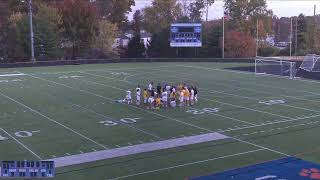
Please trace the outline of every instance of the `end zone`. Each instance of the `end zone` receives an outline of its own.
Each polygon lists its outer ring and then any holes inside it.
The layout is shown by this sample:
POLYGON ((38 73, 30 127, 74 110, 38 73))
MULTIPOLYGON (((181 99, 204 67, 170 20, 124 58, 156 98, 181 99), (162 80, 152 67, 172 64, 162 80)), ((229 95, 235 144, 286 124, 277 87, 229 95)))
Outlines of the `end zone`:
POLYGON ((300 159, 293 157, 288 157, 290 158, 285 158, 254 165, 232 170, 199 177, 187 178, 190 180, 250 180, 297 180, 320 179, 320 165, 300 159))

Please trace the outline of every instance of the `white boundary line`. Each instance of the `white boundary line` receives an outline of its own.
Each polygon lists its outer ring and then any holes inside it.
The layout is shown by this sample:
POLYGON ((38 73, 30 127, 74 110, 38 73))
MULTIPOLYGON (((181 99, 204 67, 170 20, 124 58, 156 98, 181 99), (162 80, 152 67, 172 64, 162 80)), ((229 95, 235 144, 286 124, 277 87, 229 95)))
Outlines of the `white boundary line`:
MULTIPOLYGON (((198 129, 205 130, 205 131, 214 133, 215 131, 205 128, 189 123, 173 118, 166 116, 147 110, 134 106, 129 106, 137 109, 142 110, 142 111, 159 116, 165 118, 178 122, 179 122, 182 124, 187 125, 191 127, 194 127, 198 129)), ((113 99, 100 95, 93 93, 92 92, 69 86, 62 83, 59 83, 54 81, 41 78, 35 76, 29 75, 31 77, 38 79, 56 84, 67 87, 72 89, 90 94, 94 96, 113 101, 113 99)), ((290 155, 283 153, 279 151, 268 148, 263 146, 246 141, 237 138, 231 137, 230 138, 244 143, 249 144, 253 146, 265 149, 275 153, 280 154, 286 156, 290 156, 290 155)))
MULTIPOLYGON (((227 103, 219 101, 207 100, 210 101, 216 102, 218 103, 227 105, 240 108, 261 113, 267 114, 280 117, 289 119, 293 119, 290 117, 284 116, 272 113, 259 110, 251 108, 238 105, 230 104, 232 103, 227 103)), ((79 81, 83 81, 85 82, 99 85, 112 88, 124 91, 125 91, 127 90, 123 89, 113 86, 107 85, 106 84, 94 81, 91 81, 82 79, 78 79, 79 81)), ((230 116, 229 118, 231 118, 230 116)), ((233 117, 232 119, 234 119, 233 117)))
MULTIPOLYGON (((254 100, 259 101, 260 99, 243 96, 234 94, 228 93, 221 91, 216 91, 205 89, 203 89, 203 90, 215 92, 224 94, 228 95, 235 96, 243 98, 250 99, 254 100)), ((312 109, 304 108, 290 105, 290 106, 285 104, 281 104, 279 105, 286 106, 293 108, 305 110, 315 112, 320 112, 312 109)), ((236 87, 234 88, 241 89, 248 91, 273 95, 272 93, 262 92, 246 88, 242 88, 236 87)), ((259 87, 259 86, 266 87, 270 87, 276 89, 276 87, 261 85, 254 84, 245 82, 247 84, 253 85, 259 87)), ((293 96, 282 95, 280 94, 279 96, 287 97, 297 99, 299 99, 293 96)), ((301 100, 309 101, 313 101, 315 100, 310 100, 302 98, 298 98, 301 100)), ((204 69, 212 70, 216 70, 218 71, 219 69, 206 68, 204 69)), ((290 90, 298 92, 306 92, 304 91, 300 91, 289 89, 290 90)), ((193 68, 191 67, 198 68, 197 66, 196 66, 188 66, 186 67, 193 68)), ((173 71, 163 70, 158 69, 160 71, 164 71, 171 72, 173 71)), ((179 72, 178 74, 185 74, 187 73, 183 73, 179 72)), ((309 92, 307 93, 315 94, 317 93, 314 93, 309 92)), ((277 88, 280 89, 286 89, 284 88, 277 88)), ((182 65, 176 65, 179 66, 184 66, 182 65)), ((226 71, 229 72, 229 70, 226 71)), ((320 95, 320 94, 316 94, 319 95, 320 95)), ((286 90, 288 90, 287 88, 286 90)), ((320 102, 319 100, 318 102, 320 102)), ((287 118, 289 118, 288 116, 287 118)))
POLYGON ((320 113, 319 115, 315 115, 311 116, 302 117, 294 119, 287 120, 277 121, 272 122, 268 123, 264 123, 252 126, 243 127, 239 128, 230 129, 229 127, 229 129, 217 131, 218 132, 222 133, 227 132, 239 130, 248 129, 258 127, 264 126, 277 124, 289 122, 293 122, 307 119, 313 118, 320 117, 320 113))
POLYGON ((258 149, 256 150, 249 151, 233 154, 224 156, 213 158, 208 159, 204 160, 187 163, 163 168, 147 171, 142 172, 128 175, 124 176, 117 177, 113 178, 109 178, 108 180, 112 180, 123 179, 132 177, 147 174, 154 173, 177 168, 187 166, 198 164, 211 161, 233 157, 248 154, 256 152, 266 150, 264 149, 258 149))
POLYGON ((21 142, 17 139, 14 137, 9 133, 2 128, 0 128, 0 130, 1 130, 5 133, 11 138, 14 140, 24 148, 40 160, 43 159, 41 157, 34 152, 21 142))
MULTIPOLYGON (((208 70, 219 71, 226 72, 230 72, 240 74, 254 75, 256 73, 252 72, 246 72, 231 70, 222 69, 212 68, 207 68, 199 66, 191 66, 179 65, 175 65, 178 66, 192 68, 203 69, 208 70)), ((320 83, 320 81, 317 81, 305 79, 293 79, 293 80, 306 82, 318 84, 320 83)), ((275 76, 271 76, 273 77, 283 79, 285 79, 289 80, 288 78, 284 78, 280 76, 281 77, 275 76)), ((263 76, 255 76, 258 77, 265 77, 263 76)))
POLYGON ((35 113, 36 114, 37 114, 42 117, 54 123, 59 125, 72 132, 80 136, 89 141, 90 141, 95 144, 104 148, 105 149, 107 149, 107 147, 97 142, 82 134, 74 130, 69 127, 62 124, 63 123, 58 122, 47 116, 34 109, 33 109, 30 107, 14 99, 6 95, 1 92, 0 91, 0 96, 1 94, 4 98, 5 97, 10 100, 22 106, 30 111, 35 113))
POLYGON ((180 147, 198 144, 218 141, 228 139, 228 136, 218 133, 207 133, 209 134, 204 134, 186 137, 181 137, 174 139, 168 139, 159 141, 140 144, 134 145, 128 142, 128 146, 121 147, 107 150, 97 151, 94 149, 92 149, 94 152, 72 155, 65 156, 52 159, 49 159, 49 161, 55 161, 55 167, 63 167, 75 165, 79 164, 92 162, 100 160, 103 160, 115 158, 144 153, 175 148, 180 147))

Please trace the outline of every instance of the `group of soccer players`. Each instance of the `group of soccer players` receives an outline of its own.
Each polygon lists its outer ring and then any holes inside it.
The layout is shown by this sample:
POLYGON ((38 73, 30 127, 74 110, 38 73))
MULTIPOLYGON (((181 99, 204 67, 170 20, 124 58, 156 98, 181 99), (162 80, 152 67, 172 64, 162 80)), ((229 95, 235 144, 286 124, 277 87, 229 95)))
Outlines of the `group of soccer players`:
MULTIPOLYGON (((177 86, 172 86, 168 84, 166 84, 163 86, 159 83, 155 88, 153 82, 150 82, 147 88, 145 88, 142 92, 142 90, 139 85, 136 89, 136 105, 140 105, 143 103, 149 109, 159 109, 162 107, 166 108, 170 106, 171 107, 176 107, 178 102, 179 104, 177 105, 181 107, 186 106, 190 106, 194 105, 194 103, 198 101, 198 91, 197 87, 189 86, 185 84, 180 84, 177 86), (142 102, 141 96, 143 97, 143 101, 142 102)), ((131 92, 129 89, 128 91, 125 99, 121 101, 130 104, 132 103, 131 92)))

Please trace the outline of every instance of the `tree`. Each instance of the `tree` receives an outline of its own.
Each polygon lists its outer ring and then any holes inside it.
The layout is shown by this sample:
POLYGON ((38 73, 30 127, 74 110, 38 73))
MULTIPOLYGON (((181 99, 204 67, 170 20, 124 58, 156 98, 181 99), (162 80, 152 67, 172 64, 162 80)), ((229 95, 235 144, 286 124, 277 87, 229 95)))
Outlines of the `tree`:
POLYGON ((94 40, 95 35, 98 30, 97 14, 96 10, 90 2, 86 0, 64 0, 60 7, 62 15, 62 26, 64 29, 64 37, 66 41, 65 44, 70 43, 72 47, 72 59, 80 55, 80 49, 85 49, 89 48, 92 44, 94 40))
POLYGON ((111 23, 106 20, 100 20, 99 23, 99 30, 95 38, 94 45, 93 43, 93 48, 98 50, 102 53, 104 57, 108 57, 117 55, 116 51, 115 50, 112 45, 113 45, 114 41, 116 38, 118 34, 118 29, 116 25, 111 23))
POLYGON ((29 40, 29 36, 26 36, 29 31, 28 30, 28 20, 25 15, 25 14, 18 12, 16 12, 11 15, 8 19, 8 20, 4 26, 4 28, 1 28, 0 33, 1 57, 3 57, 6 61, 13 62, 24 60, 28 59, 28 46, 27 44, 29 40))
POLYGON ((201 20, 203 16, 204 11, 205 11, 206 17, 206 21, 208 21, 209 7, 216 1, 214 0, 196 0, 196 1, 192 3, 191 2, 189 7, 190 15, 190 19, 193 21, 201 21, 201 20))
POLYGON ((144 8, 143 10, 144 18, 144 24, 147 31, 153 33, 161 32, 164 28, 165 29, 169 30, 170 24, 175 21, 182 17, 182 11, 181 4, 177 3, 177 0, 155 0, 152 2, 152 6, 144 8))
POLYGON ((203 57, 216 57, 218 58, 222 56, 222 24, 221 20, 213 20, 211 21, 210 21, 203 23, 202 43, 203 44, 201 49, 200 54, 203 57))
MULTIPOLYGON (((250 34, 253 38, 255 35, 256 31, 257 19, 259 19, 259 21, 263 21, 263 24, 267 24, 265 17, 271 17, 272 15, 272 11, 267 9, 267 7, 266 0, 224 0, 225 2, 225 8, 231 18, 230 23, 227 25, 232 27, 231 28, 241 32, 245 32, 250 34)), ((269 30, 271 30, 271 24, 268 26, 270 26, 269 30)))
POLYGON ((254 57, 255 55, 255 49, 256 49, 255 45, 255 41, 248 33, 232 31, 228 31, 227 33, 226 31, 225 41, 225 45, 226 57, 233 58, 241 58, 254 57))
POLYGON ((127 14, 132 11, 131 7, 135 5, 135 1, 133 0, 97 0, 97 2, 99 9, 100 14, 112 23, 121 24, 127 21, 127 14))
POLYGON ((298 17, 297 21, 298 25, 297 30, 297 50, 299 54, 304 54, 307 47, 306 44, 307 46, 306 32, 307 34, 307 22, 306 17, 302 14, 301 13, 298 17))
POLYGON ((146 49, 144 43, 141 39, 141 36, 140 31, 141 33, 142 15, 141 13, 138 9, 134 14, 133 18, 132 29, 134 30, 134 34, 133 38, 129 41, 127 51, 127 56, 130 57, 143 57, 146 49))
POLYGON ((206 6, 205 4, 205 0, 196 0, 195 2, 191 3, 190 4, 189 8, 190 13, 190 17, 191 21, 198 22, 200 22, 202 19, 203 14, 203 10, 206 6))
POLYGON ((37 58, 41 58, 50 59, 59 57, 61 54, 61 45, 60 36, 63 30, 62 28, 61 30, 62 21, 62 17, 57 9, 53 7, 49 6, 44 3, 41 2, 36 4, 38 10, 36 14, 35 13, 34 18, 35 48, 35 55, 37 58))

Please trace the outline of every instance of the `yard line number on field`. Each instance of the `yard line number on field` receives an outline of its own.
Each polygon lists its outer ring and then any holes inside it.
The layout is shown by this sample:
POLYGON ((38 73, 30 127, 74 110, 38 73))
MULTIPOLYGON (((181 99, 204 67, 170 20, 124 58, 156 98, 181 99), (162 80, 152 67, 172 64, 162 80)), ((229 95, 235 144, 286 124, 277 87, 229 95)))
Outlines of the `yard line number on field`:
MULTIPOLYGON (((123 118, 119 120, 121 122, 127 124, 132 124, 138 122, 136 121, 142 118, 123 118)), ((120 123, 110 120, 106 120, 104 121, 100 121, 99 123, 104 125, 107 126, 115 126, 119 124, 120 123)))
MULTIPOLYGON (((37 133, 41 131, 38 130, 36 131, 18 131, 14 133, 15 136, 21 138, 31 137, 34 133, 37 133)), ((0 135, 0 141, 6 140, 10 138, 7 137, 3 137, 5 136, 0 135)))

